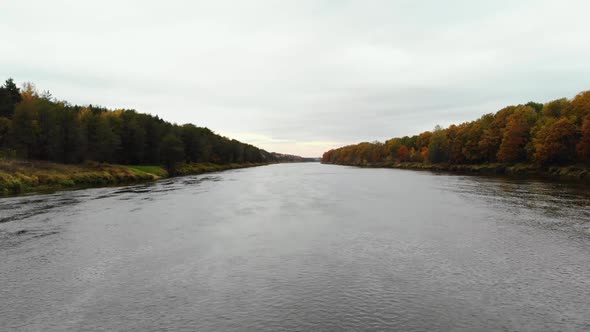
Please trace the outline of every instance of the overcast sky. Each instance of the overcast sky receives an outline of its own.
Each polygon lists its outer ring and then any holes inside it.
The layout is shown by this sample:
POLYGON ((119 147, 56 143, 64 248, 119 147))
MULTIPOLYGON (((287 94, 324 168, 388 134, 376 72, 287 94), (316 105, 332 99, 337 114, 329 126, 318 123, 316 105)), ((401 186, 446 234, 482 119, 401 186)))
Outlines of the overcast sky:
POLYGON ((544 102, 590 89, 590 1, 497 0, 433 1, 308 0, 245 1, 57 0, 0 0, 0 80, 12 76, 17 82, 32 81, 42 90, 49 90, 55 97, 79 104, 92 104, 115 108, 130 108, 160 116, 169 121, 206 126, 218 133, 250 143, 271 151, 316 156, 333 147, 363 141, 383 140, 396 136, 410 135, 442 125, 472 120, 509 104, 523 103, 532 100, 544 102))

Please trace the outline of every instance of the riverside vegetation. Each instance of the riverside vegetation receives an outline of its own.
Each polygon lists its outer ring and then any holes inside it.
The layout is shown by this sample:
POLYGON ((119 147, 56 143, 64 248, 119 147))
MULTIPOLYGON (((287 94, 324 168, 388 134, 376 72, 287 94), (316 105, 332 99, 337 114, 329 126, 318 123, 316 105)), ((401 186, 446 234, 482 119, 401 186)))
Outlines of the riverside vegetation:
POLYGON ((564 98, 552 101, 544 104, 532 102, 522 105, 506 107, 494 114, 486 114, 477 120, 443 128, 437 126, 434 131, 427 131, 417 135, 390 139, 385 142, 361 143, 331 150, 325 153, 322 158, 323 163, 371 167, 384 167, 487 173, 552 176, 575 179, 590 179, 590 90, 577 94, 572 100, 564 98))
MULTIPOLYGON (((61 164, 43 161, 13 160, 0 160, 0 196, 20 194, 33 191, 37 192, 52 191, 60 189, 78 188, 121 185, 151 181, 169 177, 170 173, 164 166, 154 165, 116 165, 104 163, 88 162, 73 165, 67 164, 61 164)), ((175 175, 192 175, 241 168, 266 165, 269 163, 231 163, 225 164, 203 163, 180 163, 175 166, 175 175)))
POLYGON ((204 127, 198 127, 192 124, 177 125, 165 121, 156 116, 125 109, 110 110, 102 107, 73 105, 56 99, 48 92, 39 92, 32 83, 25 83, 20 90, 12 79, 8 79, 0 89, 0 195, 16 194, 33 191, 78 187, 113 185, 152 180, 168 176, 194 174, 237 168, 255 166, 284 161, 292 161, 282 155, 265 151, 254 146, 221 136, 204 127))

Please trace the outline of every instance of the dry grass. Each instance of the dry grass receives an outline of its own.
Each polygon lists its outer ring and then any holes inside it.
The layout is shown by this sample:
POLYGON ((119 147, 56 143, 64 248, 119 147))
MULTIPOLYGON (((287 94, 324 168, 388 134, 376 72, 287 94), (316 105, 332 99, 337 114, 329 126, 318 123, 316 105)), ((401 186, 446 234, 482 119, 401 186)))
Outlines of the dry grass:
POLYGON ((66 165, 40 161, 4 160, 0 160, 0 195, 8 195, 19 194, 32 191, 53 190, 67 188, 99 186, 113 185, 153 180, 158 178, 156 175, 136 170, 126 167, 95 163, 87 163, 79 165, 66 165))

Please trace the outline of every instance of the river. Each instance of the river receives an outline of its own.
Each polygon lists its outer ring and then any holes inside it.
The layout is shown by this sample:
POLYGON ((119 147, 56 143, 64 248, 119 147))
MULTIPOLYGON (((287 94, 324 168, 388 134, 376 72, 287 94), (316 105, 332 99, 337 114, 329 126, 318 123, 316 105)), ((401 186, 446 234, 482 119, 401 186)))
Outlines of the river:
POLYGON ((427 331, 590 331, 590 186, 581 184, 456 175, 393 169, 368 169, 307 163, 282 164, 170 179, 128 187, 91 189, 0 199, 0 330, 13 331, 364 331, 368 330, 427 331))

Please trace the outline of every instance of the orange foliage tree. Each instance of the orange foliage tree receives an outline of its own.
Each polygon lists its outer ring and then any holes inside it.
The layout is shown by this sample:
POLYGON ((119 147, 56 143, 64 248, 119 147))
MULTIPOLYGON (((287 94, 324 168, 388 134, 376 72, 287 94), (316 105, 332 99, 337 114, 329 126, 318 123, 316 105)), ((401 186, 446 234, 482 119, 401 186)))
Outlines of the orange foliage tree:
POLYGON ((573 161, 575 156, 576 126, 567 119, 563 118, 559 120, 550 122, 540 129, 533 141, 535 151, 533 155, 533 159, 540 164, 565 164, 573 161))
POLYGON ((522 106, 515 110, 513 114, 508 117, 501 144, 497 156, 499 161, 504 162, 515 162, 524 161, 526 154, 525 147, 529 141, 531 128, 536 118, 536 113, 534 109, 528 106, 522 106))
POLYGON ((404 162, 409 160, 409 155, 410 157, 409 151, 407 146, 403 145, 398 149, 398 157, 401 162, 404 162))

